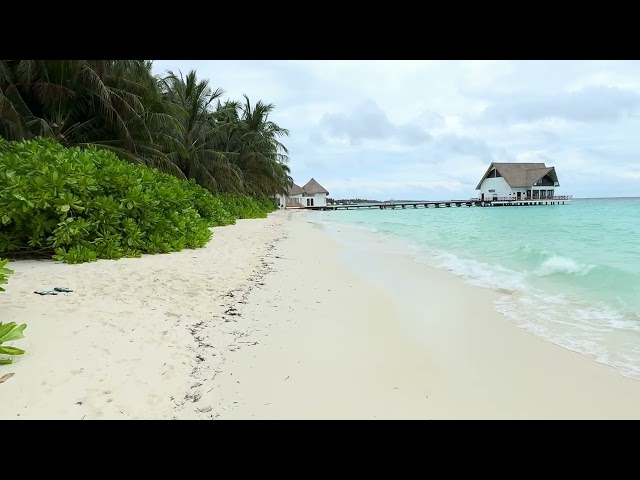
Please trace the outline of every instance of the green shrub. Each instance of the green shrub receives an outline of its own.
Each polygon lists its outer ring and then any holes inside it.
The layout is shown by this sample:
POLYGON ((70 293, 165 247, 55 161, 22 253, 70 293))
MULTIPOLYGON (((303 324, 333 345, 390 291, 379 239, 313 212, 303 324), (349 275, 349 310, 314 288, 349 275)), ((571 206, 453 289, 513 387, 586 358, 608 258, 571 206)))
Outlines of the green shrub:
POLYGON ((266 218, 268 213, 275 210, 275 203, 272 202, 268 203, 257 201, 248 196, 244 195, 220 194, 217 196, 222 202, 226 210, 234 217, 239 219, 258 218, 266 218))
MULTIPOLYGON (((4 343, 23 338, 23 332, 27 324, 23 324, 18 327, 14 321, 7 324, 0 323, 0 355, 21 355, 25 353, 24 350, 15 347, 3 346, 4 343)), ((7 260, 0 259, 0 292, 4 291, 1 285, 6 284, 8 277, 13 271, 5 267, 9 261, 7 260)), ((0 365, 13 363, 11 358, 0 358, 0 365)))
MULTIPOLYGON (((21 355, 25 353, 25 351, 15 347, 7 346, 3 346, 4 343, 20 339, 24 337, 23 332, 27 325, 23 324, 19 326, 14 322, 4 324, 0 321, 0 355, 21 355)), ((4 357, 6 358, 0 358, 0 365, 12 364, 13 359, 4 357)))
POLYGON ((189 180, 188 182, 184 182, 186 186, 184 187, 192 194, 191 202, 202 217, 210 221, 210 226, 221 226, 235 224, 235 219, 225 207, 221 199, 213 195, 207 190, 203 188, 193 180, 189 180))
POLYGON ((14 272, 13 271, 5 267, 7 264, 9 260, 5 259, 6 260, 0 259, 0 292, 4 291, 3 285, 7 283, 7 279, 10 274, 14 272))
POLYGON ((53 255, 55 259, 70 263, 138 256, 144 253, 163 253, 204 246, 212 236, 209 227, 234 223, 236 218, 261 218, 274 209, 268 204, 240 195, 225 195, 215 196, 192 181, 185 181, 143 166, 130 164, 119 159, 111 152, 95 149, 65 148, 51 139, 41 139, 25 142, 8 142, 0 139, 0 254, 16 255, 25 254, 53 255))

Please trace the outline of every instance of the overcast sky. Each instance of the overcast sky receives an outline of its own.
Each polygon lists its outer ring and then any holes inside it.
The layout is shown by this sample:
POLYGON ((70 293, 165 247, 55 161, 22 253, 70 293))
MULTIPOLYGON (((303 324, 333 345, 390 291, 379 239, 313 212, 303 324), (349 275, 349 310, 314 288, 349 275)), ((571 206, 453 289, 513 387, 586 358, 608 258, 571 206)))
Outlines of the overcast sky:
POLYGON ((447 199, 475 197, 475 187, 491 161, 543 162, 556 168, 560 183, 558 194, 572 194, 577 197, 640 196, 640 61, 235 61, 155 60, 154 72, 197 70, 199 78, 209 78, 211 87, 225 90, 224 98, 241 99, 244 93, 254 102, 260 99, 276 106, 271 119, 291 132, 284 142, 289 150, 290 165, 295 182, 303 186, 312 176, 336 198, 409 199, 447 199))

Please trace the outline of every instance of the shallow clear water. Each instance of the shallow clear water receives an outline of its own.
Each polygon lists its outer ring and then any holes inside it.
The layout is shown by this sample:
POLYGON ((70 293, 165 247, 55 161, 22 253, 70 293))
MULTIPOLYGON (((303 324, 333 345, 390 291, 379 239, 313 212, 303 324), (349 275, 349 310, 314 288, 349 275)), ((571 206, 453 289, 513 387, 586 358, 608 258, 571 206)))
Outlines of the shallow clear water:
POLYGON ((474 284, 507 292, 496 304, 496 309, 524 328, 563 347, 592 356, 598 361, 615 367, 624 375, 640 380, 640 198, 619 199, 578 199, 567 205, 519 207, 479 207, 379 210, 356 210, 327 212, 317 219, 333 224, 347 224, 403 239, 415 260, 448 270, 474 284))

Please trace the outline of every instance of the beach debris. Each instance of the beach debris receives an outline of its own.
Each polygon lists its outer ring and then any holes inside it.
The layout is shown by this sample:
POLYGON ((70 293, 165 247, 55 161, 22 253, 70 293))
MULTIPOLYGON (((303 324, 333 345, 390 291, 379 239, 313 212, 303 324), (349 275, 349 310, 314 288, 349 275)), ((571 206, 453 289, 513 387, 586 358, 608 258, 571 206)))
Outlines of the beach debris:
POLYGON ((64 293, 70 293, 74 291, 66 287, 54 287, 54 291, 64 293))
POLYGON ((77 403, 76 401, 76 405, 81 405, 84 403, 82 401, 78 401, 77 403))
POLYGON ((202 384, 201 382, 200 382, 199 382, 195 383, 195 384, 190 387, 192 388, 196 388, 203 385, 202 384))
POLYGON ((15 373, 8 373, 6 374, 1 376, 0 379, 0 384, 5 382, 7 380, 13 376, 14 376, 15 373))
POLYGON ((34 293, 41 295, 58 295, 58 293, 54 291, 34 291, 34 293))
POLYGON ((196 410, 201 413, 206 413, 212 411, 212 407, 210 406, 206 406, 198 409, 196 410))

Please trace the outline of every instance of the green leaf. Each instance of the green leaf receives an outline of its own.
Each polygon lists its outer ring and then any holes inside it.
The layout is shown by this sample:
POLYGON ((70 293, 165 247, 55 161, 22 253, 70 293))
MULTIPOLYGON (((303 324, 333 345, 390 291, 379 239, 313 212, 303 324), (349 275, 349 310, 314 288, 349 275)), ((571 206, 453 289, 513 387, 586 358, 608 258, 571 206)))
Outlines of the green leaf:
POLYGON ((70 205, 66 204, 62 206, 61 205, 60 209, 62 212, 66 212, 69 211, 70 207, 70 205))
POLYGON ((3 358, 5 359, 0 358, 0 365, 8 365, 13 363, 13 360, 10 358, 3 358))
POLYGON ((15 328, 6 335, 7 336, 0 335, 0 343, 5 342, 13 341, 19 339, 24 338, 23 332, 27 326, 26 324, 23 324, 15 328))
POLYGON ((13 355, 21 355, 25 353, 25 351, 21 349, 13 347, 1 346, 0 347, 0 354, 13 355))
POLYGON ((2 223, 4 224, 8 224, 11 220, 9 216, 5 214, 5 215, 2 216, 2 223))
POLYGON ((1 344, 4 340, 5 335, 8 335, 15 326, 16 324, 15 322, 11 322, 6 324, 2 324, 0 321, 0 342, 1 344))

